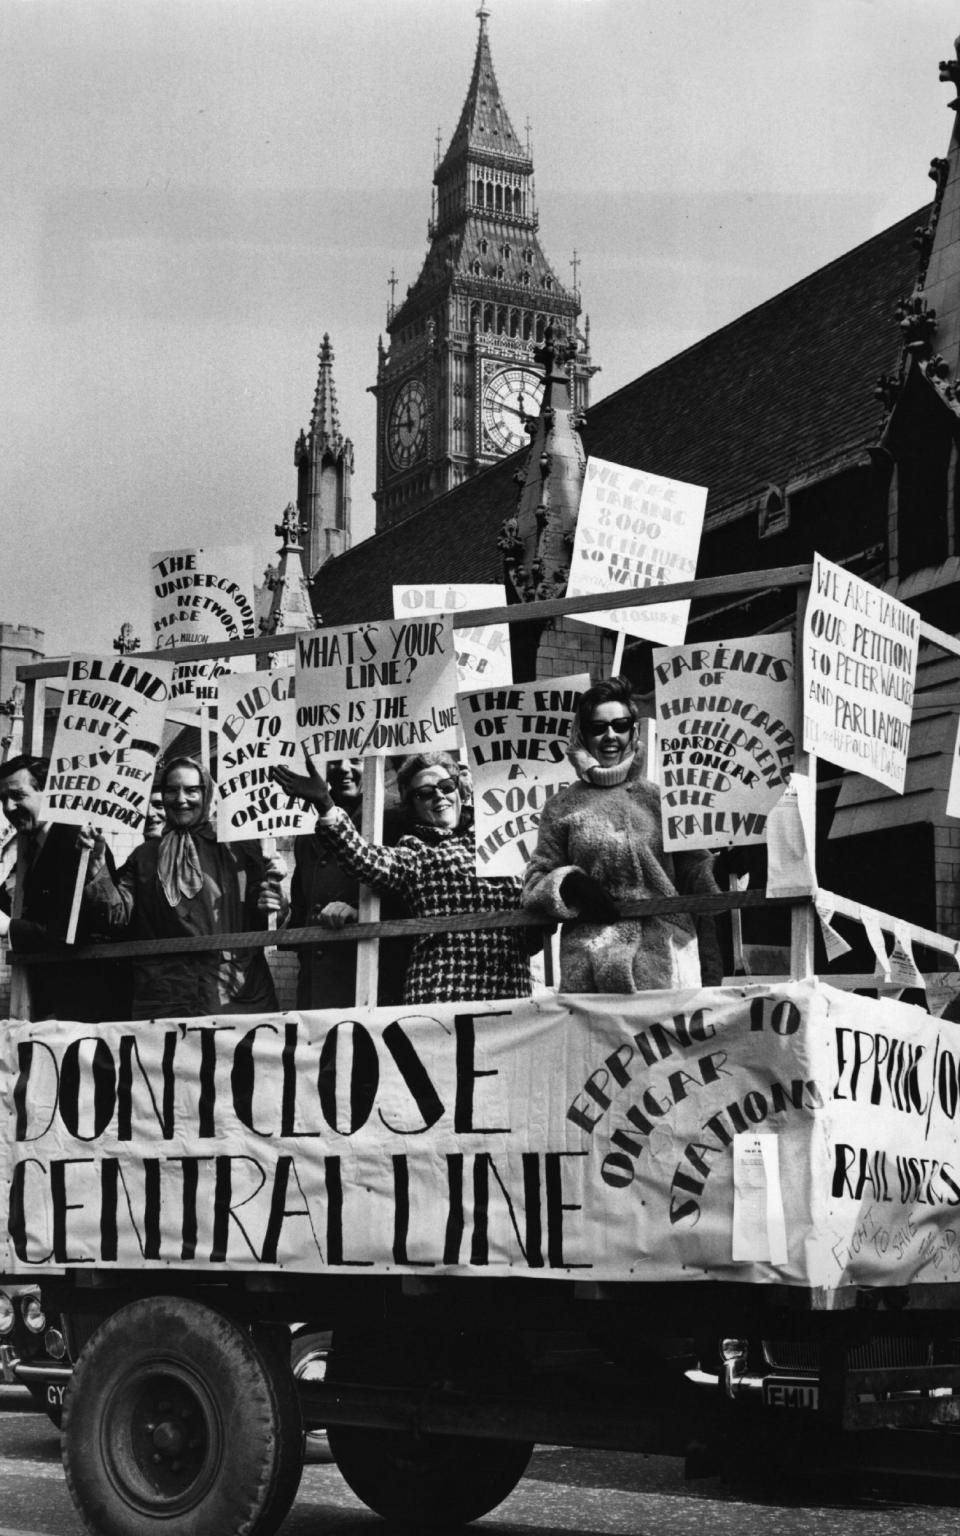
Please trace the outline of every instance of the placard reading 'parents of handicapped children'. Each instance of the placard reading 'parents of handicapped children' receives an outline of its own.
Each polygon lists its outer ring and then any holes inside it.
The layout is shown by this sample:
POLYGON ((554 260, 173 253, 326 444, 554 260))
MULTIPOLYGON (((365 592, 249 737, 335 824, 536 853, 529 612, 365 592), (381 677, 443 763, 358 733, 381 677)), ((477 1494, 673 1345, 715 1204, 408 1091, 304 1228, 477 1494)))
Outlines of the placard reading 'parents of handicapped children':
POLYGON ((402 755, 423 750, 455 750, 457 743, 457 667, 452 625, 449 616, 437 615, 423 618, 375 622, 321 629, 297 636, 296 715, 298 741, 312 758, 402 755))
MULTIPOLYGON (((707 488, 669 479, 592 457, 587 460, 566 597, 605 594, 624 589, 679 583, 694 579, 707 495, 707 488)), ((679 644, 684 640, 690 602, 684 601, 569 616, 575 622, 588 623, 667 644, 679 644)))
MULTIPOLYGON (((512 662, 508 625, 504 623, 455 628, 454 635, 457 657, 459 688, 508 685, 512 682, 512 662)), ((401 618, 428 615, 432 613, 457 613, 469 610, 507 606, 504 584, 488 583, 459 584, 446 583, 434 585, 393 585, 394 617, 401 618)))
POLYGON ((171 686, 173 665, 163 661, 83 654, 70 656, 40 819, 81 826, 91 822, 104 831, 138 830, 144 824, 171 686))
POLYGON ((457 698, 466 746, 466 760, 473 778, 477 873, 487 876, 522 875, 535 847, 542 805, 563 785, 574 782, 576 775, 566 756, 574 711, 581 695, 591 684, 587 673, 542 682, 461 693, 457 698))
POLYGON ((272 766, 296 766, 295 675, 292 665, 270 672, 224 676, 218 679, 218 792, 217 839, 226 842, 255 837, 293 836, 314 830, 316 815, 285 795, 269 774, 272 766))
MULTIPOLYGON (((251 637, 256 633, 253 599, 253 552, 245 545, 219 548, 192 548, 151 553, 154 645, 159 648, 217 643, 251 637)), ((173 698, 187 703, 212 704, 216 699, 215 678, 228 671, 253 669, 253 657, 237 656, 226 662, 212 660, 178 664, 173 679, 173 698)))
POLYGON ((653 654, 664 845, 666 849, 711 848, 765 841, 767 815, 784 791, 795 757, 796 705, 792 635, 777 634, 655 650, 653 654))
POLYGON ((907 763, 921 616, 897 600, 816 553, 803 633, 803 746, 838 765, 871 778, 900 794, 903 790, 907 763))
POLYGON ((34 1275, 53 1265, 274 1270, 304 1274, 441 1273, 653 1282, 710 1279, 814 1287, 956 1282, 960 1268, 960 1171, 956 1135, 960 1058, 953 1026, 912 1007, 845 994, 811 980, 784 986, 419 1006, 416 1013, 387 1008, 163 1021, 152 1025, 12 1022, 0 1035, 0 1098, 12 1108, 0 1120, 0 1183, 9 1194, 0 1228, 2 1272, 34 1275))

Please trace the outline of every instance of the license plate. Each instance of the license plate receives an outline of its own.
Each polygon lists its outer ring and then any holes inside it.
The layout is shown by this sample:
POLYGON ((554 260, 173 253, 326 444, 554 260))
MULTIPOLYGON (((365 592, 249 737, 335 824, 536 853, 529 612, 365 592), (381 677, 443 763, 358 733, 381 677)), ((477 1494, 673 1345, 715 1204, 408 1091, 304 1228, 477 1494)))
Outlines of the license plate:
POLYGON ((768 1377, 763 1380, 763 1394, 765 1404, 770 1407, 797 1409, 818 1409, 819 1389, 818 1383, 807 1378, 768 1377))

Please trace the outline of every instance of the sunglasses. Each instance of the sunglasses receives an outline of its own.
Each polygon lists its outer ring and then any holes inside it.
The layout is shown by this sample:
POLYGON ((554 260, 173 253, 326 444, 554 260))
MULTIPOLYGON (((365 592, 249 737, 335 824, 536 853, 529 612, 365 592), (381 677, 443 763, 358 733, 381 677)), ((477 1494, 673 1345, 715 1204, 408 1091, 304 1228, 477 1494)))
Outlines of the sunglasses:
POLYGON ((456 781, 450 778, 445 778, 433 784, 413 789, 411 793, 413 799, 420 803, 427 803, 433 799, 442 796, 449 796, 457 792, 459 786, 456 781))
POLYGON ((624 716, 600 722, 591 722, 587 729, 587 733, 592 736, 602 736, 609 728, 619 735, 629 735, 633 728, 634 722, 630 716, 624 716))

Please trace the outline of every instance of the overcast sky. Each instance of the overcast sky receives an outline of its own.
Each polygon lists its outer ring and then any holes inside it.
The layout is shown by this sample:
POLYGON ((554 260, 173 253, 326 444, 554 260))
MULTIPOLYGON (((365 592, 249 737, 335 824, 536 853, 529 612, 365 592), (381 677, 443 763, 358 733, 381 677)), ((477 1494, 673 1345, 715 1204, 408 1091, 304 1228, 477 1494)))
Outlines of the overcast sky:
MULTIPOLYGON (((372 532, 376 357, 393 265, 405 290, 424 258, 436 135, 449 142, 469 81, 477 36, 476 0, 0 0, 0 305, 3 545, 0 620, 43 628, 48 653, 108 649, 124 618, 149 642, 147 555, 152 548, 250 542, 259 571, 276 553, 273 525, 296 489, 292 447, 311 410, 320 338, 332 335, 342 428, 355 441, 354 540, 372 532)), ((575 246, 601 397, 918 207, 931 196, 927 166, 949 143, 952 88, 937 83, 937 60, 951 54, 960 16, 956 0, 489 0, 495 73, 516 130, 530 117, 542 245, 563 282, 575 246)))

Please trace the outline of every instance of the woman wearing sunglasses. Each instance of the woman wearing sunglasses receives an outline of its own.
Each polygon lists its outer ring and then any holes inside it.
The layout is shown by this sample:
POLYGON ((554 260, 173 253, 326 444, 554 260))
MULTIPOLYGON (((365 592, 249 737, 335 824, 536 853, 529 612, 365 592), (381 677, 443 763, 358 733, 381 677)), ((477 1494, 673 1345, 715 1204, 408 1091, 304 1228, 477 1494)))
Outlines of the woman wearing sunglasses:
MULTIPOLYGON (((484 878, 476 876, 471 807, 464 805, 459 764, 443 753, 423 753, 406 758, 397 773, 397 784, 402 804, 411 817, 411 831, 392 848, 366 842, 344 811, 335 806, 327 785, 311 763, 309 776, 300 776, 281 766, 271 772, 284 791, 318 806, 322 831, 340 866, 375 889, 393 891, 403 897, 411 916, 431 918, 494 910, 515 910, 519 904, 520 882, 516 877, 484 878)), ((487 929, 474 931, 430 933, 415 940, 402 995, 404 1003, 425 1003, 525 996, 531 989, 528 949, 521 929, 487 929)))
POLYGON ((568 756, 578 779, 548 800, 540 817, 537 847, 524 875, 523 906, 561 922, 561 989, 565 991, 621 993, 719 983, 722 972, 712 921, 702 925, 703 967, 702 976, 696 924, 690 914, 621 919, 622 903, 655 896, 716 891, 710 855, 700 852, 666 853, 662 846, 659 789, 646 778, 638 746, 639 711, 626 678, 616 677, 598 683, 582 695, 573 722, 568 756))

